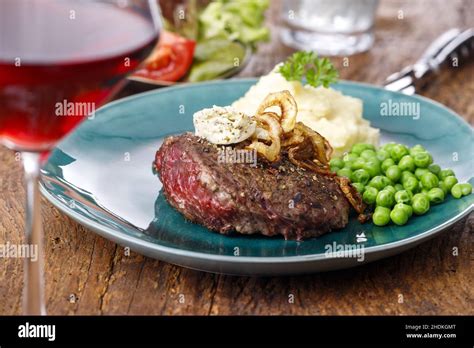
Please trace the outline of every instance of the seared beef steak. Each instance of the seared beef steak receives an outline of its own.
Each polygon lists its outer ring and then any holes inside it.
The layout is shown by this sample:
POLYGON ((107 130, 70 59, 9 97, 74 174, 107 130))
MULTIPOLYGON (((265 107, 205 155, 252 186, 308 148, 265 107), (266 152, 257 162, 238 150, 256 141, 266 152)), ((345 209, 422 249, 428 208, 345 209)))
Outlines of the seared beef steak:
POLYGON ((179 136, 168 137, 156 154, 155 165, 163 185, 165 195, 169 203, 191 221, 201 224, 212 230, 225 234, 235 231, 244 234, 260 233, 269 236, 281 234, 287 239, 301 239, 320 235, 343 227, 347 224, 350 207, 348 202, 338 185, 332 177, 322 175, 297 167, 288 160, 285 153, 279 163, 271 165, 262 161, 255 167, 247 163, 218 163, 219 148, 203 139, 187 133, 179 136))

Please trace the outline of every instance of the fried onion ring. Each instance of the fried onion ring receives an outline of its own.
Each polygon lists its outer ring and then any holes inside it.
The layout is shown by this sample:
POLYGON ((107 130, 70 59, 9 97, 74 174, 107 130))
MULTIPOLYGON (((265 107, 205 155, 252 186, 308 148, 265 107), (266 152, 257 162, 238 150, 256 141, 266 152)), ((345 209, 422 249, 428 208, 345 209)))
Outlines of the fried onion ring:
MULTIPOLYGON (((267 141, 267 142, 272 140, 271 139, 269 132, 262 124, 259 120, 259 116, 256 117, 257 125, 255 132, 255 137, 260 140, 267 141)), ((267 112, 263 114, 273 117, 278 123, 279 121, 279 116, 275 113, 271 112, 267 112)))
POLYGON ((273 162, 277 161, 280 157, 282 128, 278 120, 273 116, 269 113, 256 115, 257 125, 258 128, 263 128, 268 136, 268 139, 264 139, 267 143, 264 142, 256 136, 254 138, 251 144, 246 147, 250 149, 255 149, 259 154, 265 157, 268 161, 273 162), (271 144, 266 144, 269 142, 271 144))
POLYGON ((295 127, 295 131, 297 129, 302 132, 305 138, 311 139, 315 152, 315 159, 320 162, 322 166, 327 167, 329 164, 329 160, 331 156, 333 150, 328 141, 328 140, 318 133, 300 122, 298 122, 295 127))
POLYGON ((312 143, 311 139, 307 137, 303 142, 299 144, 288 149, 288 157, 291 162, 296 166, 305 168, 317 173, 328 176, 335 176, 335 174, 330 171, 329 167, 320 165, 314 161, 315 155, 315 148, 312 143))
POLYGON ((300 144, 305 140, 303 132, 299 129, 295 128, 292 132, 287 134, 287 138, 286 136, 282 141, 282 147, 288 147, 300 144))
POLYGON ((359 221, 364 222, 371 217, 369 214, 364 214, 367 207, 365 203, 363 202, 361 197, 357 190, 352 186, 349 178, 336 176, 335 179, 339 186, 342 191, 349 202, 359 215, 359 221))
POLYGON ((289 133, 294 129, 296 121, 297 111, 298 113, 297 105, 295 100, 289 91, 285 90, 284 91, 272 93, 268 94, 267 96, 260 105, 257 110, 256 115, 264 114, 266 109, 275 106, 279 107, 281 111, 280 123, 284 133, 289 133))

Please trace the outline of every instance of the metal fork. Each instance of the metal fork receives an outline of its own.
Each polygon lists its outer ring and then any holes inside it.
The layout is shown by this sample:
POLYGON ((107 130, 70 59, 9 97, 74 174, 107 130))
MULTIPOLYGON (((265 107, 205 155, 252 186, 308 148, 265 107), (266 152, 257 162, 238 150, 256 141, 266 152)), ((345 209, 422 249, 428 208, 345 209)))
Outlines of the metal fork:
POLYGON ((455 28, 444 33, 435 40, 428 48, 417 62, 404 68, 400 71, 389 76, 385 81, 384 88, 394 91, 399 91, 405 94, 411 95, 425 87, 441 68, 452 66, 458 66, 465 63, 474 57, 474 27, 461 32, 459 29, 455 28))

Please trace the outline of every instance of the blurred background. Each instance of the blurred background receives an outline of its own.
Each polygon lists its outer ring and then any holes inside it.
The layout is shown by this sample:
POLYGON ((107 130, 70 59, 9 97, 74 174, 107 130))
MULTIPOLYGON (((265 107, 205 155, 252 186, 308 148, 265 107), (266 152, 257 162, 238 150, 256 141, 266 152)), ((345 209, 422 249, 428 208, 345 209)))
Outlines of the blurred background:
MULTIPOLYGON (((276 65, 298 50, 315 50, 319 55, 329 56, 339 71, 342 79, 353 80, 383 85, 387 77, 416 62, 434 40, 450 29, 458 27, 461 32, 474 24, 474 0, 453 0, 448 2, 441 0, 361 0, 357 1, 339 0, 242 0, 238 1, 206 0, 159 0, 166 30, 180 36, 170 41, 187 40, 180 43, 187 47, 189 57, 177 63, 183 65, 178 75, 165 76, 165 81, 155 74, 160 65, 155 64, 158 55, 150 57, 148 63, 149 71, 143 69, 131 77, 135 81, 119 97, 140 91, 181 82, 191 82, 234 77, 258 77, 268 73, 276 65)), ((417 93, 426 95, 447 105, 466 117, 472 125, 474 117, 474 105, 468 101, 468 96, 474 94, 474 86, 471 82, 474 71, 471 46, 471 56, 459 66, 442 69, 423 88, 417 89, 417 93)), ((169 39, 164 34, 158 46, 163 46, 163 39, 169 39)))

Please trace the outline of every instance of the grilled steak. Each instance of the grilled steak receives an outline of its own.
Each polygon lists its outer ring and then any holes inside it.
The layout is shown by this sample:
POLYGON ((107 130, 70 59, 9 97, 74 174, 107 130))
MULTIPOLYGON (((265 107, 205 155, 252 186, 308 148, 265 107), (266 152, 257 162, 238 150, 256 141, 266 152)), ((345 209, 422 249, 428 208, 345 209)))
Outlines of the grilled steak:
POLYGON ((169 203, 191 221, 201 224, 212 230, 225 234, 235 231, 244 234, 260 233, 267 236, 283 235, 285 239, 301 239, 318 236, 336 229, 343 228, 348 222, 350 205, 336 182, 332 177, 320 175, 298 167, 291 163, 284 153, 279 163, 271 164, 259 160, 257 166, 253 166, 248 163, 222 163, 218 161, 220 148, 190 133, 168 137, 156 154, 155 167, 163 184, 164 193, 169 203))

